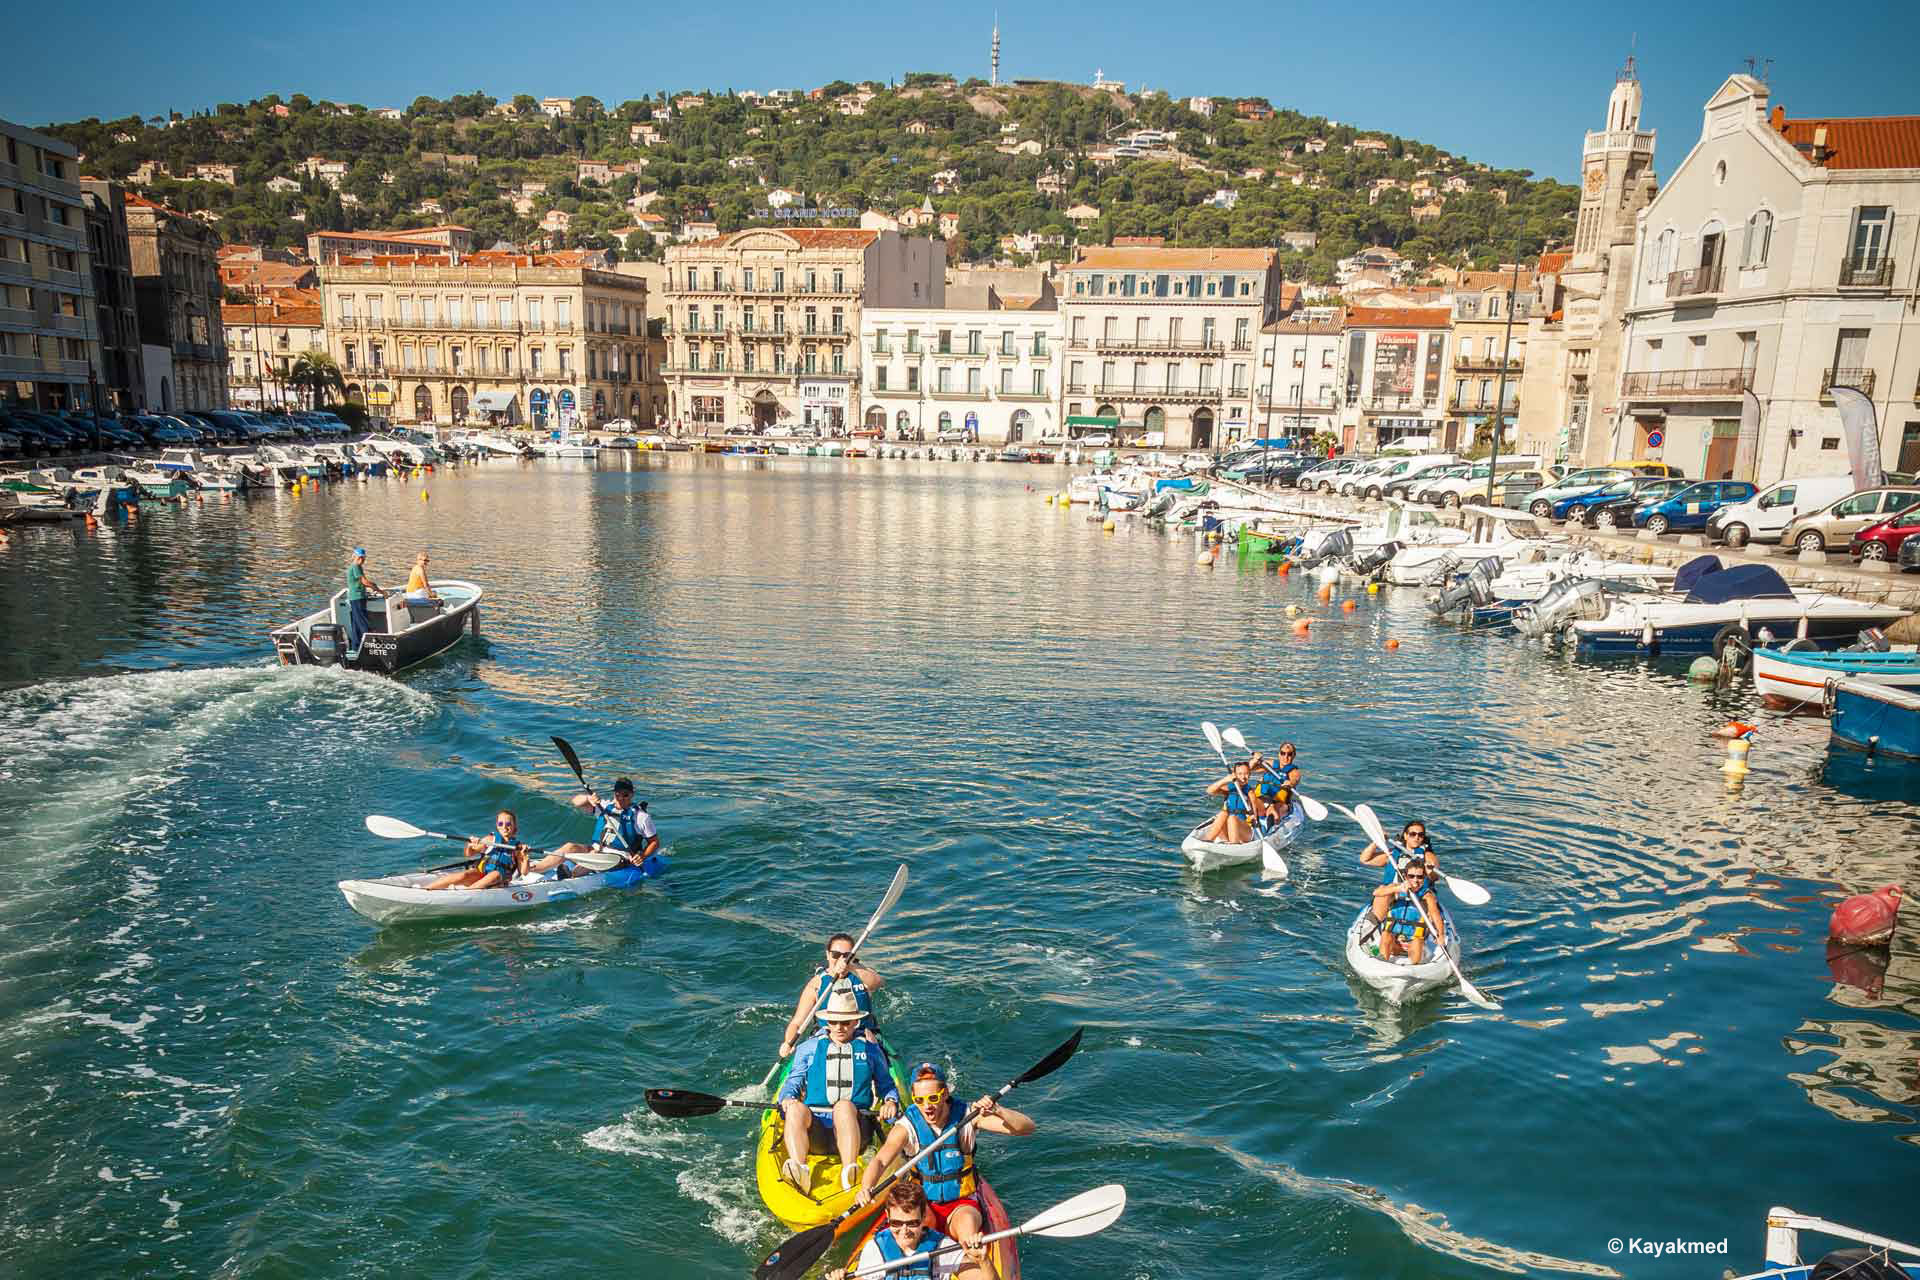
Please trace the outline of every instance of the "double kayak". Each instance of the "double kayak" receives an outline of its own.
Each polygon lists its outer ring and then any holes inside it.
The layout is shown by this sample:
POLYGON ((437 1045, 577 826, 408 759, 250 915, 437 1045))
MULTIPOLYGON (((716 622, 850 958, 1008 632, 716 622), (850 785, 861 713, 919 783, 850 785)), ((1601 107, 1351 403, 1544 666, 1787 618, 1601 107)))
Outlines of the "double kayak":
POLYGON ((1277 850, 1288 848, 1298 837, 1307 820, 1302 806, 1296 802, 1287 816, 1265 840, 1258 837, 1248 843, 1233 843, 1205 840, 1205 834, 1214 821, 1210 818, 1192 830, 1182 843, 1181 849, 1196 871, 1205 872, 1232 865, 1261 861, 1263 844, 1269 843, 1277 850))
POLYGON ((477 890, 461 888, 430 890, 424 887, 440 877, 440 872, 415 872, 369 880, 343 880, 337 885, 354 911, 380 924, 459 920, 516 913, 613 889, 633 888, 664 873, 670 863, 663 853, 648 856, 639 868, 625 866, 609 871, 558 879, 552 871, 518 878, 509 885, 477 890))
MULTIPOLYGON (((987 1259, 994 1273, 1002 1280, 1020 1280, 1020 1267, 1016 1236, 1010 1236, 987 1246, 987 1259)), ((996 1194, 985 1178, 976 1175, 976 1191, 983 1210, 985 1235, 1009 1229, 1014 1225, 996 1194)), ((880 1221, 876 1216, 854 1249, 849 1267, 856 1268, 861 1253, 880 1228, 880 1221)))
POLYGON ((1390 961, 1379 956, 1379 931, 1369 906, 1363 907, 1347 933, 1345 958, 1356 975, 1391 1003, 1400 1004, 1455 983, 1455 974, 1445 954, 1450 952, 1456 965, 1463 953, 1455 922, 1443 906, 1441 914, 1446 934, 1446 949, 1430 948, 1428 958, 1418 965, 1412 964, 1404 953, 1390 961))
MULTIPOLYGON (((768 1210, 788 1228, 797 1231, 820 1225, 853 1208, 864 1159, 849 1176, 843 1177, 844 1168, 831 1142, 814 1144, 830 1147, 829 1153, 808 1155, 808 1185, 804 1191, 782 1177, 781 1167, 787 1155, 784 1139, 784 1119, 778 1107, 769 1107, 763 1114, 755 1155, 755 1174, 759 1193, 768 1210)), ((911 1091, 898 1066, 898 1056, 883 1040, 895 1084, 904 1103, 911 1091)), ((836 1230, 837 1237, 855 1229, 882 1206, 878 1198, 836 1230)), ((886 1134, 876 1119, 872 1138, 864 1150, 869 1158, 886 1134)), ((786 1080, 792 1060, 782 1066, 774 1085, 775 1097, 786 1080)))

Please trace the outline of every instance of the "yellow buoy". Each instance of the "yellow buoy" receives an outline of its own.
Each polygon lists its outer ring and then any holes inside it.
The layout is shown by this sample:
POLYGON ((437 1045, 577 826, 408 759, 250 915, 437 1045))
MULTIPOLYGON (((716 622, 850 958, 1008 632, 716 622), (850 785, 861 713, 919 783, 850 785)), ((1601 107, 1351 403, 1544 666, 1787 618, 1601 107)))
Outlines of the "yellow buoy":
POLYGON ((1748 759, 1751 745, 1750 740, 1743 738, 1736 738, 1728 741, 1727 758, 1722 767, 1724 772, 1730 775, 1745 775, 1749 770, 1748 759))
POLYGON ((1381 584, 1377 582, 1370 582, 1367 586, 1367 590, 1369 594, 1377 594, 1381 584))
POLYGON ((1055 499, 1055 494, 1050 493, 1045 496, 1044 501, 1046 505, 1050 506, 1054 505, 1055 499))
POLYGON ((1285 611, 1288 617, 1297 616, 1300 611, 1299 606, 1295 604, 1287 604, 1285 611))
POLYGON ((1116 522, 1110 517, 1103 522, 1102 526, 1103 532, 1114 532, 1116 528, 1116 522))
POLYGON ((420 500, 426 503, 429 499, 429 492, 423 489, 420 495, 420 500))

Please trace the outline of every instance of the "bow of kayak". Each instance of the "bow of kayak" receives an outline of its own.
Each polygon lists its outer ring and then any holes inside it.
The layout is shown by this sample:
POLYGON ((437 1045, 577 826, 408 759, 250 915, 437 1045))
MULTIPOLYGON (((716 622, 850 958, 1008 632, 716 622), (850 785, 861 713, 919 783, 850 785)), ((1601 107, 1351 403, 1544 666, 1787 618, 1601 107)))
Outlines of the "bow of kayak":
MULTIPOLYGON (((783 1118, 778 1107, 769 1107, 762 1115, 754 1161, 757 1187, 767 1209, 787 1227, 797 1232, 829 1221, 854 1207, 855 1190, 865 1163, 864 1159, 843 1189, 842 1182, 843 1167, 836 1152, 808 1155, 808 1188, 800 1190, 782 1176, 781 1167, 786 1155, 783 1118)), ((880 1209, 881 1201, 877 1199, 837 1228, 836 1236, 853 1231, 880 1209)), ((869 1159, 884 1135, 884 1128, 875 1122, 873 1138, 863 1149, 869 1159)), ((909 1089, 895 1064, 891 1072, 903 1099, 909 1089)), ((782 1066, 774 1086, 776 1096, 787 1075, 791 1063, 782 1066)), ((890 1052, 890 1062, 898 1062, 890 1052)))

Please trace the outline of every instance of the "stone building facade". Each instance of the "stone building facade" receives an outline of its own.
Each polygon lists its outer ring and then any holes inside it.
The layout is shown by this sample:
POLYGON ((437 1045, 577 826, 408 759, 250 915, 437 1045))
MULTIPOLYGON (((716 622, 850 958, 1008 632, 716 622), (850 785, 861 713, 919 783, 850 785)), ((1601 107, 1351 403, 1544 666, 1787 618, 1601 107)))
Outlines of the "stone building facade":
POLYGON ((890 439, 965 439, 969 442, 1002 445, 1065 438, 1059 403, 1062 350, 1061 312, 1037 271, 1032 291, 1004 295, 993 285, 949 285, 940 308, 867 308, 862 311, 860 346, 865 377, 861 425, 890 439))
POLYGON ((230 403, 244 409, 300 407, 302 392, 287 382, 294 364, 304 352, 328 350, 320 306, 269 298, 250 303, 222 305, 223 328, 229 361, 228 383, 230 403))
POLYGON ((100 360, 95 293, 84 207, 73 148, 47 135, 0 121, 0 403, 44 409, 76 408, 88 404, 100 360))
POLYGON ((1526 362, 1528 324, 1537 299, 1533 272, 1508 270, 1466 271, 1453 288, 1452 361, 1446 381, 1446 427, 1439 445, 1449 451, 1470 449, 1479 441, 1490 441, 1495 417, 1503 422, 1502 451, 1512 448, 1516 440, 1515 422, 1526 362))
POLYGON ((96 329, 100 347, 97 384, 94 390, 100 410, 108 412, 135 411, 145 406, 143 359, 124 190, 118 184, 84 177, 81 181, 95 299, 96 329))
POLYGON ((143 344, 164 350, 172 369, 158 376, 155 397, 150 396, 148 407, 154 411, 227 409, 227 364, 220 310, 222 294, 217 255, 220 244, 217 234, 198 220, 137 195, 125 195, 131 261, 143 344))
POLYGON ((1300 307, 1281 320, 1264 327, 1260 342, 1259 376, 1255 407, 1256 437, 1308 439, 1325 434, 1338 434, 1343 382, 1341 367, 1345 313, 1344 307, 1300 307))

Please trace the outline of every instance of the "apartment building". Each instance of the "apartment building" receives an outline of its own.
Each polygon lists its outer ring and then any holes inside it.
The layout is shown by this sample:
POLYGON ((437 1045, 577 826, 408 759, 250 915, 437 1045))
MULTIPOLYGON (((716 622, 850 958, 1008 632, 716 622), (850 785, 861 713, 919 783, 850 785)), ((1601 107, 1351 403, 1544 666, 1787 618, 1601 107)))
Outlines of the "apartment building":
POLYGON ((1042 272, 1032 271, 1026 284, 1016 283, 1006 292, 992 283, 947 285, 942 307, 871 307, 862 311, 860 339, 865 374, 863 426, 892 438, 950 439, 963 435, 970 442, 1002 445, 1064 436, 1059 406, 1062 341, 1061 313, 1042 272))
POLYGON ((336 231, 315 231, 307 236, 308 261, 316 265, 334 265, 347 258, 381 255, 463 255, 473 250, 473 233, 469 228, 449 224, 423 228, 358 232, 336 231))
POLYGON ((1615 398, 1621 364, 1623 320, 1632 281, 1637 219, 1658 188, 1653 167, 1656 135, 1639 127, 1643 92, 1630 57, 1609 93, 1604 129, 1587 133, 1583 140, 1581 194, 1572 249, 1543 256, 1537 269, 1535 303, 1528 321, 1517 430, 1521 452, 1585 464, 1615 459, 1613 435, 1620 410, 1615 398))
POLYGON ((1162 434, 1168 447, 1204 449, 1251 436, 1256 340, 1265 326, 1280 319, 1281 280, 1274 249, 1198 249, 1126 246, 1081 248, 1065 270, 1061 306, 1066 334, 1064 416, 1070 426, 1096 430, 1162 434))
POLYGON ((300 403, 300 393, 287 380, 297 359, 306 352, 326 352, 327 344, 320 304, 265 297, 255 302, 222 305, 222 323, 229 362, 227 384, 230 404, 243 408, 294 406, 300 403))
POLYGON ((646 282, 641 278, 565 263, 565 256, 484 253, 453 264, 444 256, 396 262, 323 266, 320 272, 327 345, 346 377, 348 395, 403 423, 458 423, 498 413, 510 424, 530 423, 539 428, 594 426, 617 417, 650 424, 656 417, 646 360, 646 282))
POLYGON ((1347 310, 1345 331, 1344 386, 1341 422, 1342 447, 1370 453, 1396 444, 1423 440, 1436 447, 1443 443, 1447 418, 1443 396, 1453 309, 1442 308, 1352 307, 1347 310))
POLYGON ((1502 449, 1511 448, 1516 441, 1515 418, 1520 402, 1527 347, 1527 326, 1536 300, 1534 272, 1508 270, 1462 272, 1453 289, 1452 359, 1446 379, 1446 424, 1442 446, 1449 451, 1469 449, 1482 441, 1491 442, 1494 417, 1498 416, 1503 427, 1502 449))
POLYGON ((1257 438, 1309 438, 1325 434, 1337 435, 1343 379, 1340 364, 1347 310, 1336 306, 1304 307, 1263 328, 1260 343, 1258 390, 1255 406, 1257 438))
POLYGON ((1663 458, 1693 476, 1769 482, 1783 476, 1842 473, 1849 465, 1833 388, 1854 387, 1874 405, 1884 468, 1920 469, 1920 187, 1920 118, 1789 118, 1782 107, 1770 107, 1768 86, 1751 76, 1733 75, 1705 103, 1702 136, 1640 218, 1618 397, 1623 410, 1608 442, 1612 453, 1663 458))
POLYGON ((224 335, 220 322, 222 291, 217 253, 220 246, 218 234, 197 219, 137 195, 124 196, 129 238, 129 251, 143 347, 142 366, 149 382, 148 407, 159 412, 228 408, 224 335))
POLYGON ((95 292, 85 208, 77 174, 75 149, 51 137, 0 120, 0 264, 0 403, 51 409, 88 405, 100 362, 95 292))
POLYGON ((845 430, 861 418, 860 337, 863 311, 869 307, 939 307, 944 301, 945 244, 884 230, 755 228, 669 247, 666 253, 670 364, 666 378, 670 416, 692 432, 715 433, 730 425, 813 425, 824 431, 845 430))
POLYGON ((100 346, 96 392, 98 408, 109 411, 132 411, 144 406, 144 375, 136 291, 134 285, 124 188, 115 183, 84 177, 80 179, 96 305, 96 331, 100 346))

